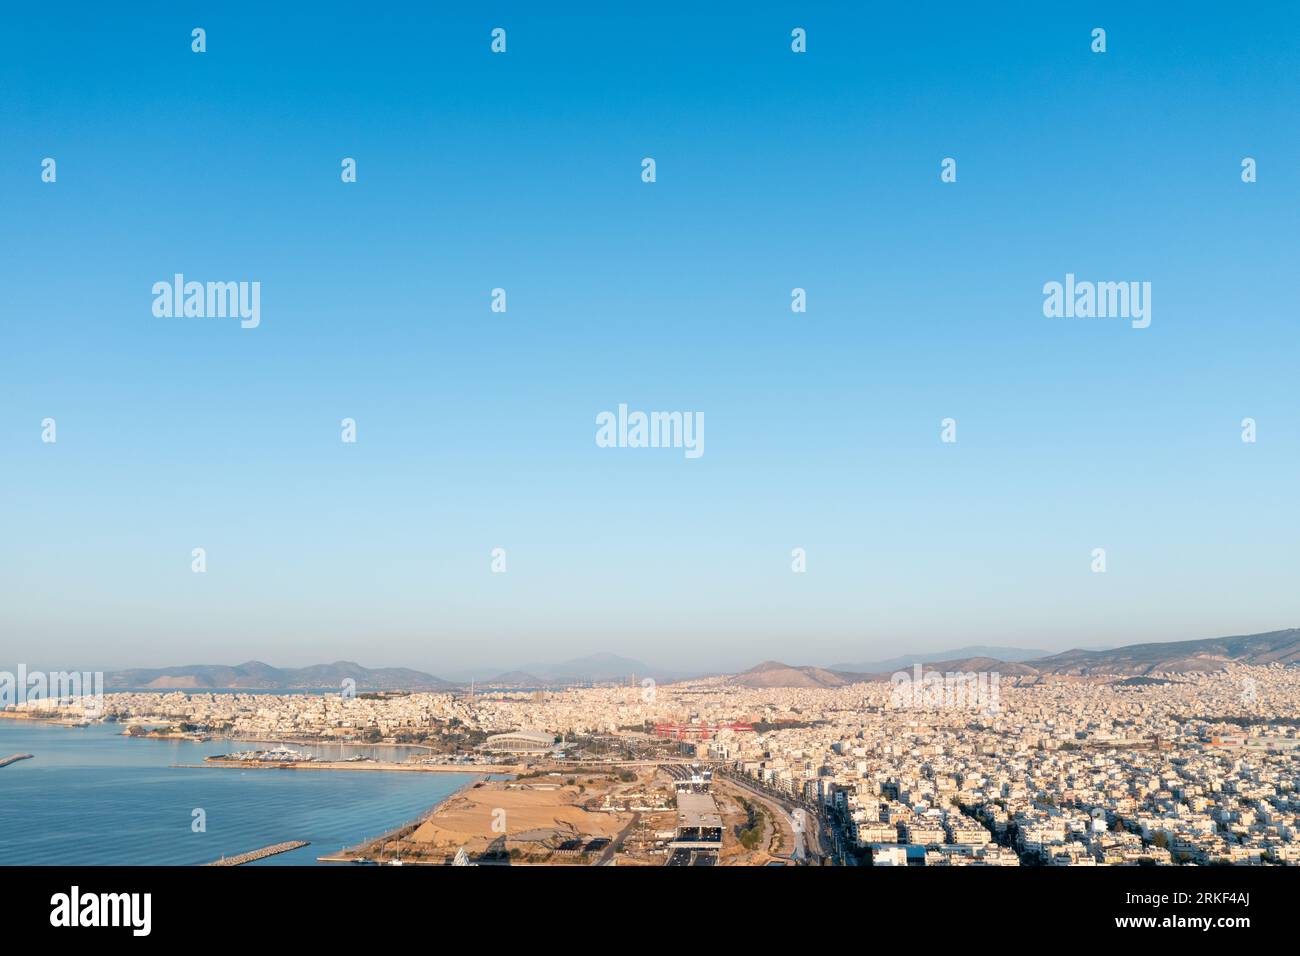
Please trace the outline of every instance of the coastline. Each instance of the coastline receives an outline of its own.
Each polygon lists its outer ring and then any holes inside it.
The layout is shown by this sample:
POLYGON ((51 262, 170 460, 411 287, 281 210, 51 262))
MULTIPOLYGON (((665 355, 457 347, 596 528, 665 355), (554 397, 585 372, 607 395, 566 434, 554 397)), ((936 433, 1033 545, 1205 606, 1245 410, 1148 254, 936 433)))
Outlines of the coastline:
MULTIPOLYGON (((342 848, 338 853, 317 857, 317 863, 339 863, 372 864, 378 865, 380 861, 373 860, 364 855, 367 851, 382 854, 384 846, 390 841, 409 834, 435 815, 454 799, 465 791, 490 779, 494 775, 483 773, 448 794, 414 820, 410 820, 375 837, 369 838, 351 846, 342 848)), ((443 864, 419 864, 423 865, 445 865, 443 864)))
POLYGON ((204 755, 240 748, 221 740, 208 744, 177 740, 170 748, 125 742, 114 726, 93 725, 83 733, 65 734, 28 720, 0 724, 0 759, 30 752, 39 757, 0 769, 7 798, 0 810, 0 829, 14 838, 8 852, 15 863, 57 862, 69 865, 131 865, 198 866, 253 853, 247 863, 315 867, 317 856, 357 844, 367 837, 424 817, 436 803, 484 778, 487 768, 441 765, 443 772, 421 777, 395 761, 429 759, 428 750, 394 751, 344 747, 329 751, 330 756, 361 754, 406 773, 257 776, 242 780, 240 772, 192 775, 170 769, 173 764, 204 765, 204 755), (52 837, 68 819, 91 820, 100 831, 127 833, 125 841, 93 841, 90 847, 69 845, 51 850, 52 837), (176 806, 205 808, 209 823, 221 821, 211 836, 192 829, 189 814, 175 814, 176 806), (116 793, 133 794, 124 800, 99 801, 95 788, 105 782, 116 793), (311 843, 271 855, 264 850, 286 843, 311 843), (45 774, 25 772, 24 764, 44 764, 45 774), (30 821, 26 831, 16 826, 30 821))
POLYGON ((71 729, 78 729, 99 721, 89 720, 83 717, 59 717, 47 716, 25 711, 10 711, 0 710, 0 718, 54 726, 59 726, 71 729))
POLYGON ((526 768, 521 765, 508 764, 494 765, 472 764, 412 764, 370 761, 320 761, 298 762, 272 762, 237 760, 222 760, 209 757, 201 764, 173 764, 176 768, 199 769, 211 768, 226 769, 305 770, 340 770, 390 772, 423 772, 468 774, 481 776, 514 775, 525 772, 526 768))
MULTIPOLYGON (((262 735, 246 735, 221 732, 199 733, 167 733, 151 732, 131 734, 124 730, 117 735, 137 739, 168 740, 181 740, 191 742, 204 742, 216 739, 222 739, 245 743, 294 744, 304 746, 384 747, 417 749, 438 752, 434 746, 425 743, 390 741, 367 741, 342 738, 269 737, 262 735)), ((111 721, 97 719, 51 717, 24 711, 20 712, 0 710, 0 718, 72 729, 80 729, 91 725, 115 723, 111 721)), ((116 721, 125 727, 141 726, 145 724, 116 721)))
MULTIPOLYGON (((214 767, 232 767, 242 769, 293 769, 427 772, 513 775, 526 772, 530 768, 521 764, 462 764, 456 763, 434 764, 408 764, 369 759, 362 761, 314 761, 271 763, 256 761, 222 760, 210 755, 200 764, 172 764, 177 768, 199 769, 214 767)), ((307 746, 330 746, 359 748, 382 747, 415 749, 437 753, 436 748, 427 744, 380 741, 359 741, 318 738, 249 736, 226 734, 166 733, 151 731, 134 734, 124 730, 114 736, 140 740, 177 741, 200 743, 218 739, 234 742, 307 746)), ((21 712, 0 712, 0 716, 27 723, 77 729, 113 722, 100 720, 88 721, 52 718, 21 712)))

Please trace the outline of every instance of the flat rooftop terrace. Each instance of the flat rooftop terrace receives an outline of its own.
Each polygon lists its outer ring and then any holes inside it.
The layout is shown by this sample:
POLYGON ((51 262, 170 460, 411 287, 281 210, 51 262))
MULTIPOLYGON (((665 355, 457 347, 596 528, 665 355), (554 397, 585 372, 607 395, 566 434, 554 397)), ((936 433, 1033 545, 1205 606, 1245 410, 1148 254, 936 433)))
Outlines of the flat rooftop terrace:
POLYGON ((722 828, 722 817, 712 794, 682 791, 677 793, 678 828, 722 828))

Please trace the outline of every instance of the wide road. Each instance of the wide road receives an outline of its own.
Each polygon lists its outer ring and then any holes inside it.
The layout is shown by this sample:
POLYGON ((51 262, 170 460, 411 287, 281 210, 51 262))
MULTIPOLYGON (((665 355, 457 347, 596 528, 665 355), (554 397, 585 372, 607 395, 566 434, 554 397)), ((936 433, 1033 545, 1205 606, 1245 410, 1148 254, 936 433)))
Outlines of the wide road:
POLYGON ((779 818, 784 817, 794 834, 794 858, 802 850, 807 859, 814 864, 819 864, 826 855, 823 851, 819 836, 818 817, 787 798, 773 793, 742 777, 728 774, 715 776, 715 780, 724 780, 760 800, 779 818), (794 815, 796 810, 804 814, 801 835, 794 815))
POLYGON ((631 821, 619 832, 602 853, 595 865, 601 866, 610 865, 616 852, 622 845, 627 836, 640 821, 641 813, 634 811, 631 821))

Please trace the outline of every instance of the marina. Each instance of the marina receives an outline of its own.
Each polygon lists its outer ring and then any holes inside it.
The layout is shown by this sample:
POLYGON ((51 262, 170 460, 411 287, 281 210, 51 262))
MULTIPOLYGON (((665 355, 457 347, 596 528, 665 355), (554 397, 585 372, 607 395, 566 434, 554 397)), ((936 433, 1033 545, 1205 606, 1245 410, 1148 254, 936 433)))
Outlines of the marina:
MULTIPOLYGON (((217 762, 261 763, 279 764, 309 762, 315 759, 313 755, 282 746, 269 750, 258 750, 237 752, 228 754, 215 755, 205 759, 217 762)), ((354 760, 365 758, 350 758, 354 760)))

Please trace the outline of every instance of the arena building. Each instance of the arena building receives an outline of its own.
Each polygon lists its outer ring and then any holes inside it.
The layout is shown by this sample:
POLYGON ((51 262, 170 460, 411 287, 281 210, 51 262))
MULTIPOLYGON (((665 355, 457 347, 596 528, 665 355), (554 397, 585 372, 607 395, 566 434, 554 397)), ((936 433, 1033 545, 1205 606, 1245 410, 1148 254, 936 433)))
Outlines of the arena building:
POLYGON ((519 730, 489 736, 479 749, 486 751, 517 753, 546 753, 556 748, 556 740, 553 734, 519 730))

